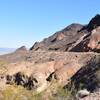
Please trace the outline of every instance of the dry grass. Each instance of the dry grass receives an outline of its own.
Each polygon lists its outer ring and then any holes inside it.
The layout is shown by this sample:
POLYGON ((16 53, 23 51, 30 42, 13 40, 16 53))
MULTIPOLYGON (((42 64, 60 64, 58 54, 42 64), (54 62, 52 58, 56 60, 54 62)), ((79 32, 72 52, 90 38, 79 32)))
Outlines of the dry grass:
POLYGON ((72 100, 70 99, 72 95, 71 95, 70 91, 66 90, 64 90, 61 86, 57 86, 57 84, 55 84, 51 86, 46 90, 40 93, 36 93, 35 91, 31 91, 27 90, 24 88, 20 86, 12 85, 13 86, 8 86, 5 90, 1 91, 0 92, 0 100, 72 100), (49 93, 48 91, 49 89, 49 93))
POLYGON ((41 93, 37 94, 35 92, 26 90, 26 89, 20 86, 15 86, 17 85, 13 86, 10 86, 8 87, 4 90, 0 92, 0 100, 41 100, 42 98, 42 97, 41 93))
POLYGON ((4 61, 0 61, 0 75, 5 74, 7 71, 7 65, 8 63, 4 61))

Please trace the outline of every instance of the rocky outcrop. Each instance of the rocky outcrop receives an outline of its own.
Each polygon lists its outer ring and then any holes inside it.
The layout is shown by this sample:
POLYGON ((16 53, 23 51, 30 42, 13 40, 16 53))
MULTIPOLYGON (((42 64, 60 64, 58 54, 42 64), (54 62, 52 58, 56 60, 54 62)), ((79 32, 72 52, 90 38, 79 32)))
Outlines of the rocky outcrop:
POLYGON ((100 30, 99 32, 100 20, 100 15, 97 14, 94 18, 92 18, 88 25, 83 25, 85 26, 78 24, 72 24, 67 27, 64 29, 56 33, 48 38, 47 38, 40 42, 36 42, 32 47, 30 50, 36 51, 39 50, 44 50, 48 51, 46 50, 53 51, 63 51, 78 52, 84 52, 93 51, 98 52, 100 51, 99 48, 100 48, 98 44, 100 40, 100 35, 99 37, 100 30), (93 36, 94 30, 96 30, 95 34, 93 36), (94 44, 92 41, 96 40, 94 44), (95 47, 90 47, 94 45, 95 45, 95 47), (98 36, 98 40, 97 38, 98 36))
POLYGON ((99 78, 100 72, 100 55, 96 56, 90 60, 87 64, 88 65, 86 65, 80 69, 76 74, 75 72, 75 76, 74 74, 72 78, 71 77, 71 82, 68 83, 70 84, 66 84, 68 85, 64 87, 70 87, 70 89, 73 85, 74 86, 74 90, 72 90, 75 91, 75 90, 78 91, 81 89, 85 89, 84 88, 91 92, 93 92, 97 90, 99 87, 100 89, 100 76, 99 78))
POLYGON ((80 31, 81 32, 86 33, 84 37, 84 34, 78 41, 80 42, 77 43, 76 41, 75 45, 74 43, 72 48, 71 46, 71 49, 68 51, 79 52, 90 52, 88 51, 96 52, 100 52, 99 42, 100 40, 100 15, 97 15, 93 18, 92 19, 89 23, 89 24, 83 27, 80 31))
POLYGON ((91 50, 95 51, 100 52, 100 27, 97 28, 92 31, 90 40, 88 44, 88 46, 91 50))
POLYGON ((96 16, 92 18, 88 25, 86 27, 89 32, 98 27, 99 25, 100 27, 100 15, 98 13, 96 16))
POLYGON ((37 42, 34 44, 30 50, 37 51, 38 50, 42 50, 57 51, 67 51, 68 48, 74 43, 83 35, 85 34, 77 32, 83 27, 83 26, 79 24, 72 24, 70 25, 64 29, 58 32, 57 32, 53 35, 48 38, 45 39, 41 42, 37 42))

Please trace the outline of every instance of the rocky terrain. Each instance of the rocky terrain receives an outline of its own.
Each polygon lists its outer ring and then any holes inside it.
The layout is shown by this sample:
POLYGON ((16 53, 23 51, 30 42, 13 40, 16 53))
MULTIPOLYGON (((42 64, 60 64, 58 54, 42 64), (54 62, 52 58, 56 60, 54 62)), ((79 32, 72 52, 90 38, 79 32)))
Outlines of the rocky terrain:
POLYGON ((62 30, 57 32, 56 33, 40 42, 36 42, 28 51, 23 45, 22 47, 17 49, 15 52, 3 55, 0 56, 0 100, 53 100, 98 100, 100 84, 99 72, 100 68, 100 15, 96 15, 95 17, 91 19, 89 23, 87 25, 75 24, 75 23, 68 26, 62 30), (97 95, 94 97, 95 93, 97 95))
POLYGON ((100 47, 98 46, 100 46, 99 41, 100 43, 100 33, 99 35, 100 29, 100 15, 96 15, 95 17, 91 19, 90 23, 84 26, 80 24, 75 24, 75 23, 68 26, 62 30, 58 32, 57 32, 53 35, 48 38, 45 39, 41 42, 36 42, 32 47, 30 50, 36 51, 39 50, 60 51, 66 51, 81 52, 95 51, 96 49, 96 52, 99 52, 100 47))

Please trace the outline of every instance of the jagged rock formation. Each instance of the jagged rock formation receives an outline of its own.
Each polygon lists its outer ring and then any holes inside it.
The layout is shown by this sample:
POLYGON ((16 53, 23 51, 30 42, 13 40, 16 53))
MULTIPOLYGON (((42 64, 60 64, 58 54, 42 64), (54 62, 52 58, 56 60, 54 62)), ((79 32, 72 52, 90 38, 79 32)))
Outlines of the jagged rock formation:
POLYGON ((98 14, 93 18, 92 19, 86 27, 89 32, 91 32, 91 31, 99 26, 100 26, 100 15, 98 14))
POLYGON ((79 39, 83 34, 78 32, 83 26, 79 24, 71 24, 71 25, 60 31, 56 33, 48 38, 45 39, 41 42, 40 43, 36 42, 31 49, 32 50, 36 51, 37 50, 46 50, 61 51, 67 51, 68 47, 69 47, 79 39))
POLYGON ((97 40, 97 36, 98 38, 98 44, 100 40, 100 37, 99 32, 100 32, 98 28, 100 25, 100 15, 96 15, 89 23, 89 24, 84 26, 79 24, 72 24, 70 25, 64 29, 56 33, 48 38, 44 39, 42 42, 37 42, 34 44, 30 50, 36 51, 39 50, 47 50, 51 51, 49 50, 56 51, 67 51, 80 52, 84 52, 93 51, 98 52, 100 51, 99 47, 100 46, 96 47, 98 45, 94 44, 96 45, 95 48, 96 46, 95 50, 87 44, 92 44, 91 40, 92 41, 97 40), (94 30, 96 30, 95 34, 99 33, 97 34, 99 35, 92 35, 94 30))

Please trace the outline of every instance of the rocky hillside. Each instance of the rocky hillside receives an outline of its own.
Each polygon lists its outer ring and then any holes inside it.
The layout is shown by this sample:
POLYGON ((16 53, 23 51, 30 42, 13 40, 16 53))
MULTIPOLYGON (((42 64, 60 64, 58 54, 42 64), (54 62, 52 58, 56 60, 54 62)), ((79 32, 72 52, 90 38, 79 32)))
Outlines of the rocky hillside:
POLYGON ((100 33, 99 35, 100 29, 100 15, 96 15, 95 17, 90 20, 89 24, 85 25, 86 26, 79 24, 75 24, 75 23, 68 26, 62 30, 57 32, 53 35, 48 38, 47 38, 40 42, 36 42, 32 47, 30 50, 36 51, 39 50, 61 51, 66 51, 81 52, 94 51, 99 52, 100 48, 100 43, 99 45, 100 39, 100 33))
POLYGON ((29 51, 23 46, 12 53, 0 56, 0 100, 16 100, 17 97, 22 99, 17 99, 19 100, 23 100, 24 97, 25 99, 26 100, 58 100, 79 100, 84 99, 84 96, 87 96, 87 98, 96 93, 98 93, 100 86, 99 69, 100 71, 100 19, 100 15, 96 15, 95 17, 91 19, 89 23, 86 25, 75 24, 75 23, 68 26, 62 30, 56 33, 40 42, 36 42, 29 51), (10 97, 12 97, 13 94, 13 99, 10 97), (36 99, 37 97, 38 95, 38 99, 36 99), (14 91, 13 93, 11 92, 14 91), (6 96, 7 98, 5 99, 6 96))

